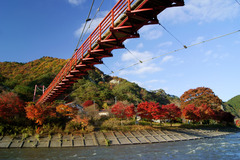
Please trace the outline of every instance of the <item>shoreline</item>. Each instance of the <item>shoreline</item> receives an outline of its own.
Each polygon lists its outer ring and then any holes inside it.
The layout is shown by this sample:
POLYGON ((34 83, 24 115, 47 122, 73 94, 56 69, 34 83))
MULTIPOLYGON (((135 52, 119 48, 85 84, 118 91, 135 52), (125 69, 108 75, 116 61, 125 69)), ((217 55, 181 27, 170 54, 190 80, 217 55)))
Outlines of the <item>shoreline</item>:
POLYGON ((100 131, 88 133, 84 133, 76 135, 59 135, 61 134, 56 135, 41 137, 32 136, 27 138, 23 139, 17 136, 14 139, 10 136, 0 136, 0 149, 7 148, 51 148, 80 147, 103 146, 124 145, 145 144, 158 143, 162 143, 182 141, 193 140, 207 138, 212 138, 222 136, 239 132, 239 129, 230 128, 220 129, 186 129, 179 128, 177 129, 154 129, 150 130, 130 131, 105 131, 107 132, 100 131))

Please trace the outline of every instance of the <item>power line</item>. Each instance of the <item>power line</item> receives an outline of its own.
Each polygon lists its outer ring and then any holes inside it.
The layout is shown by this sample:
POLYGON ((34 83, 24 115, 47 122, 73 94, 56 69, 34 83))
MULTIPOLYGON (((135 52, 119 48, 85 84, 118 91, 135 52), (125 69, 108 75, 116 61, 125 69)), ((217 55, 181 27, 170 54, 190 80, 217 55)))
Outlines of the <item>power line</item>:
MULTIPOLYGON (((229 33, 216 37, 203 41, 202 41, 198 43, 193 44, 185 47, 174 50, 158 56, 150 58, 151 59, 147 59, 143 61, 141 62, 144 63, 148 61, 150 61, 161 57, 170 54, 183 50, 187 49, 191 47, 192 47, 205 43, 221 38, 234 34, 240 32, 240 30, 239 30, 229 33)), ((114 73, 119 72, 121 71, 137 65, 142 63, 139 62, 134 64, 133 64, 129 66, 122 68, 116 71, 114 71, 114 73)), ((106 74, 109 75, 113 73, 108 73, 110 74, 106 74)))

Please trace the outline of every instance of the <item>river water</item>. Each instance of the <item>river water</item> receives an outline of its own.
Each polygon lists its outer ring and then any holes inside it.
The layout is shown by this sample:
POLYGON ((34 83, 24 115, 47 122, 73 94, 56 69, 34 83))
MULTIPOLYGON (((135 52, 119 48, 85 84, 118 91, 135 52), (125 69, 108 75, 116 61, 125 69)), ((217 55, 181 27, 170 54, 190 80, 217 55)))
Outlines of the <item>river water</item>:
POLYGON ((12 149, 0 149, 0 159, 3 160, 76 160, 80 159, 95 160, 109 160, 113 159, 127 160, 131 159, 134 160, 149 160, 160 159, 167 160, 165 159, 174 160, 218 160, 222 159, 233 160, 240 160, 240 133, 235 133, 237 134, 233 134, 220 137, 203 139, 198 140, 184 141, 163 143, 132 145, 113 146, 107 147, 103 146, 99 147, 88 147, 66 148, 34 148, 12 149))

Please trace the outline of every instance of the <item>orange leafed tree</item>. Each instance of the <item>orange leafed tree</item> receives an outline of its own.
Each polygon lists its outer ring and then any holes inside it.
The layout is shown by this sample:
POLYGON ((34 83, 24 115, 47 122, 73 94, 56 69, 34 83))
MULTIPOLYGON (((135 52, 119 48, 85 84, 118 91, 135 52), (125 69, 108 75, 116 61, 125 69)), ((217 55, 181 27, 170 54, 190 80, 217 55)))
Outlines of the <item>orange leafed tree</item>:
POLYGON ((26 112, 26 116, 27 118, 35 121, 38 125, 42 125, 47 118, 50 117, 54 117, 56 116, 56 112, 54 108, 52 106, 46 105, 38 105, 30 104, 26 107, 25 108, 26 112))
POLYGON ((59 104, 56 108, 56 112, 57 112, 63 116, 68 116, 72 118, 74 118, 78 112, 78 109, 73 107, 62 104, 60 106, 59 104))
POLYGON ((184 109, 187 105, 192 104, 193 104, 197 107, 199 107, 204 104, 212 108, 213 109, 220 109, 221 103, 222 105, 222 100, 217 96, 214 93, 210 88, 203 87, 199 87, 195 89, 191 89, 185 92, 184 93, 180 98, 181 104, 181 108, 184 109))

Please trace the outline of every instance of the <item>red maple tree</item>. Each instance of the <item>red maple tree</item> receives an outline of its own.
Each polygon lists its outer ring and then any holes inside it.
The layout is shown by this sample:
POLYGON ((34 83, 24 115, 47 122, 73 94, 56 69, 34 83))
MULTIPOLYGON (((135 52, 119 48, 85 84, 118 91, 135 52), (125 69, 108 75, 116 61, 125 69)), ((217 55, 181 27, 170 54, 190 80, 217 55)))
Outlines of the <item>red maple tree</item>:
POLYGON ((212 119, 214 119, 215 115, 215 113, 213 109, 209 106, 205 104, 200 105, 202 106, 197 107, 193 104, 190 104, 188 105, 184 108, 182 112, 184 117, 187 119, 191 119, 191 120, 199 122, 200 121, 212 119))
POLYGON ((46 105, 38 105, 30 104, 26 107, 25 108, 26 112, 26 116, 27 118, 35 121, 38 125, 42 125, 47 118, 50 117, 54 117, 56 116, 56 112, 54 108, 52 106, 46 105))
POLYGON ((199 117, 194 113, 198 110, 198 106, 197 108, 194 104, 190 104, 186 106, 185 107, 182 111, 182 115, 186 118, 184 119, 187 119, 195 121, 199 121, 199 117))
POLYGON ((136 113, 135 110, 135 106, 132 104, 126 107, 124 113, 125 111, 125 115, 128 119, 129 118, 133 117, 136 113))
POLYGON ((129 106, 121 102, 117 102, 112 108, 111 111, 115 116, 122 119, 124 118, 128 118, 132 117, 135 113, 134 108, 135 108, 133 104, 129 105, 129 106))
POLYGON ((180 118, 181 116, 181 109, 177 106, 174 104, 170 104, 166 105, 162 105, 163 114, 165 119, 169 119, 171 123, 172 126, 172 121, 175 120, 177 119, 175 118, 180 118))
POLYGON ((199 121, 207 120, 212 119, 214 119, 215 115, 215 113, 213 109, 209 106, 205 104, 202 104, 199 108, 198 106, 198 110, 195 111, 195 114, 199 117, 199 121))
POLYGON ((24 103, 15 93, 11 92, 7 92, 3 91, 0 95, 0 117, 5 120, 9 121, 8 122, 12 121, 18 117, 23 117, 25 116, 24 103))
POLYGON ((161 119, 163 117, 163 113, 161 107, 160 108, 159 103, 151 102, 149 102, 145 101, 147 102, 143 102, 139 104, 138 103, 137 110, 138 114, 141 118, 145 118, 149 120, 156 119, 161 119))

